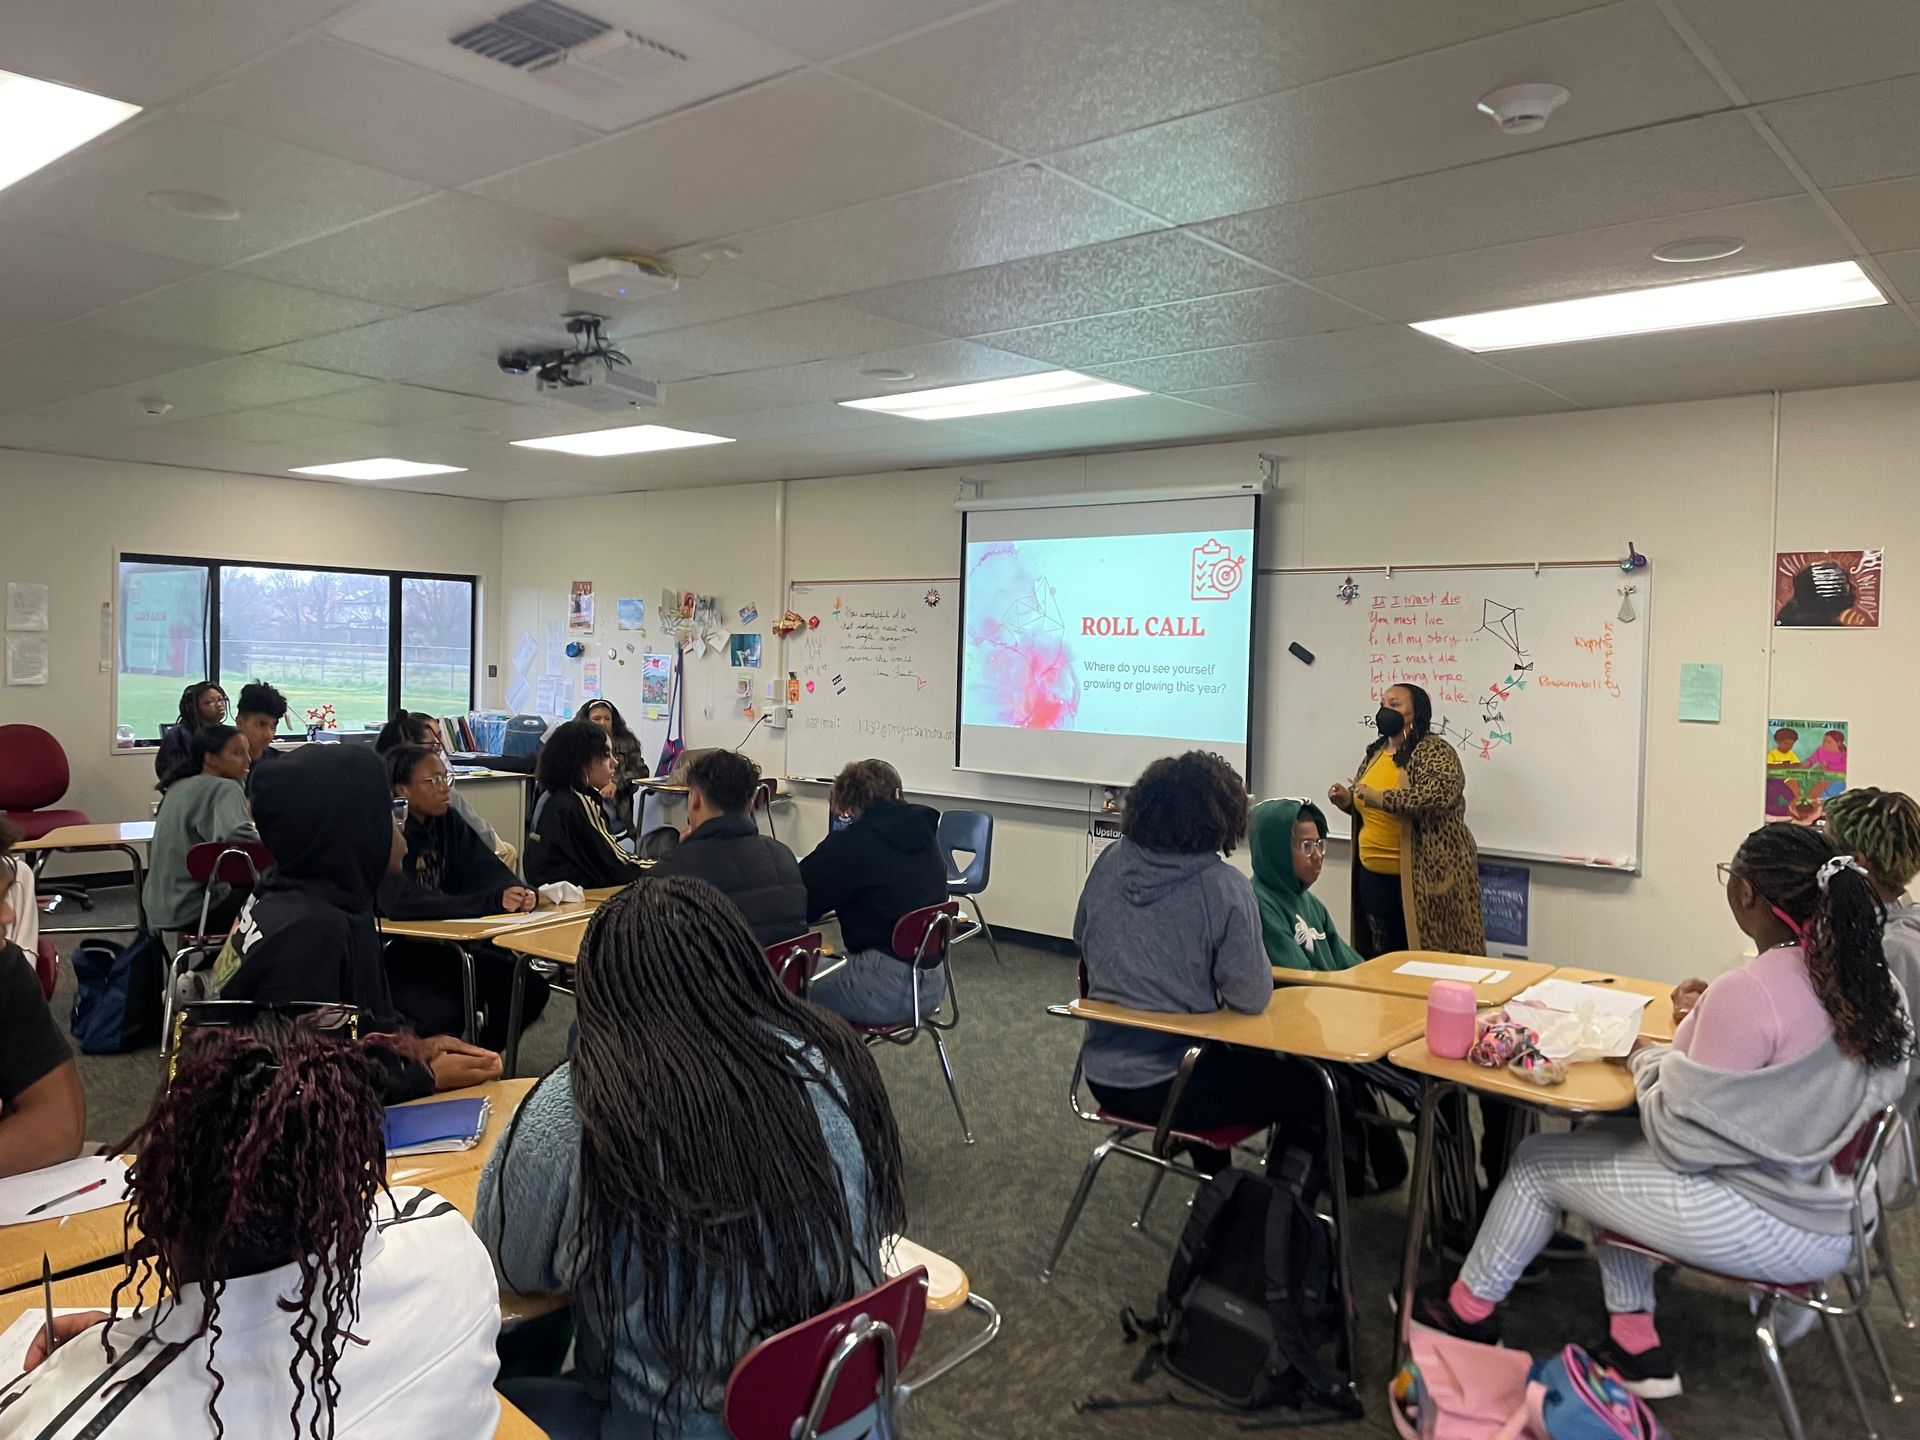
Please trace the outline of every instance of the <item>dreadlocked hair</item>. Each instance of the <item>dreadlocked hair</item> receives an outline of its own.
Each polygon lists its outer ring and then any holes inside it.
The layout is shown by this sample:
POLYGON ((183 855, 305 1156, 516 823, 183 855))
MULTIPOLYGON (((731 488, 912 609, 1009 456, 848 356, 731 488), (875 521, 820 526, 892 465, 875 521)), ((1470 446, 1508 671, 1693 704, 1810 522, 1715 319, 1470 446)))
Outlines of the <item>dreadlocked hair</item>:
POLYGON ((1862 856, 1877 879, 1892 890, 1904 890, 1920 871, 1920 804, 1904 793, 1869 787, 1849 789, 1823 803, 1827 831, 1842 848, 1862 856))
POLYGON ((581 1241, 572 1286, 578 1304, 583 1290, 610 1351, 638 1297, 647 1335, 669 1374, 659 1417, 712 1407, 733 1363, 747 1347, 879 1284, 879 1243, 905 1226, 900 1138, 876 1064, 845 1022, 792 996, 780 985, 736 907, 705 881, 666 876, 627 888, 594 913, 576 967, 579 1038, 569 1075, 580 1124, 581 1241), (820 1091, 852 1124, 865 1162, 863 1204, 852 1206, 814 1106, 820 1091))
POLYGON ((216 1364, 222 1294, 228 1281, 285 1266, 299 1267, 298 1301, 288 1305, 293 1340, 291 1434, 317 1440, 333 1434, 340 1387, 334 1371, 358 1311, 360 1259, 377 1195, 385 1188, 380 1067, 366 1048, 322 1035, 309 1024, 263 1014, 250 1029, 186 1030, 182 1059, 171 1085, 121 1151, 134 1151, 125 1224, 128 1269, 111 1296, 112 1318, 120 1318, 122 1293, 176 1293, 184 1280, 201 1283, 206 1307, 192 1339, 210 1335, 207 1369, 214 1386, 208 1409, 216 1439, 226 1434, 217 1406, 226 1381, 216 1364))
POLYGON ((1888 968, 1882 948, 1883 908, 1868 876, 1856 869, 1840 869, 1821 887, 1818 874, 1826 862, 1845 853, 1826 834, 1807 826, 1773 822, 1754 831, 1742 842, 1731 869, 1798 930, 1812 983, 1834 1027, 1836 1041, 1843 1053, 1877 1069, 1902 1065, 1913 1053, 1914 1036, 1907 1010, 1888 968))

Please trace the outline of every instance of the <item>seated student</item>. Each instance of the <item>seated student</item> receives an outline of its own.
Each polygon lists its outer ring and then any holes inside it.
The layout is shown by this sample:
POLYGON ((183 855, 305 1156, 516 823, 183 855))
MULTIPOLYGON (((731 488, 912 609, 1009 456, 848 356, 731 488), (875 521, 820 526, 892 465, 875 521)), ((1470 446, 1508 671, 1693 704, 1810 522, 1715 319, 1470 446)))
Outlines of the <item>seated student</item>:
POLYGON ((650 773, 638 738, 627 725, 616 706, 604 699, 594 699, 582 705, 574 718, 589 721, 607 733, 612 744, 615 763, 615 776, 600 793, 611 829, 617 834, 630 833, 634 827, 633 805, 640 781, 649 777, 650 773))
MULTIPOLYGON (((1223 1006, 1248 1015, 1265 1011, 1275 989, 1262 937, 1261 912, 1248 879, 1222 859, 1247 832, 1248 800, 1241 777, 1217 754, 1194 751, 1152 762, 1125 794, 1120 839, 1103 851, 1088 874, 1077 908, 1073 934, 1083 956, 1088 997, 1138 1009, 1177 1013, 1211 1013, 1223 1006)), ((1284 1122, 1304 1136, 1318 1134, 1323 1116, 1319 1081, 1301 1062, 1269 1053, 1209 1046, 1198 1059, 1175 1120, 1187 1130, 1284 1122)), ((1096 1022, 1088 1027, 1080 1048, 1084 1075, 1100 1105, 1126 1118, 1151 1122, 1163 1111, 1189 1039, 1096 1022)), ((1231 1164, 1226 1151, 1193 1147, 1195 1167, 1214 1174, 1231 1164)))
POLYGON ((247 738, 253 775, 257 775, 263 763, 278 758, 281 754, 270 747, 289 708, 286 697, 275 687, 256 680, 242 687, 235 710, 235 727, 247 738))
POLYGON ((1341 938, 1329 910, 1309 891, 1322 872, 1327 830, 1324 814, 1310 800, 1272 799, 1252 807, 1249 831, 1252 885, 1260 916, 1267 959, 1274 966, 1291 969, 1333 971, 1348 969, 1362 962, 1362 956, 1341 938))
POLYGON ((51 1355, 43 1328, 27 1352, 25 1374, 0 1388, 0 1438, 66 1435, 207 1437, 468 1440, 493 1434, 500 1409, 491 1385, 497 1373, 498 1289, 485 1249, 452 1205, 415 1186, 385 1186, 379 1068, 366 1046, 328 1037, 309 1024, 265 1013, 244 1028, 186 1029, 177 1073, 131 1141, 128 1265, 111 1308, 56 1317, 51 1355), (142 1280, 157 1306, 132 1314, 142 1280))
POLYGON ((156 778, 162 780, 184 762, 192 736, 199 730, 225 721, 229 697, 215 681, 207 680, 187 686, 180 698, 178 720, 163 730, 155 760, 156 778))
MULTIPOLYGON (((1852 1255, 1850 1182, 1830 1162, 1873 1115, 1900 1096, 1915 1042, 1909 1011, 1885 964, 1879 901, 1865 868, 1816 829, 1777 822, 1753 831, 1721 872, 1731 913, 1760 954, 1711 982, 1668 1046, 1641 1037, 1630 1060, 1639 1100, 1639 1119, 1528 1138, 1520 1145, 1452 1289, 1420 1295, 1413 1316, 1430 1326, 1489 1343, 1499 1336, 1497 1308, 1566 1210, 1707 1270, 1783 1283, 1812 1282, 1839 1273, 1852 1255)), ((1618 1247, 1599 1247, 1610 1335, 1590 1351, 1648 1399, 1680 1394, 1680 1381, 1653 1325, 1655 1259, 1618 1247)))
POLYGON ((507 1381, 502 1390, 555 1440, 624 1436, 725 1437, 719 1411, 730 1367, 755 1343, 881 1283, 879 1242, 904 1227, 904 1189, 898 1132, 875 1061, 847 1028, 781 988, 736 909, 702 881, 674 877, 631 886, 600 909, 589 925, 577 966, 578 1050, 530 1093, 481 1176, 474 1227, 493 1254, 504 1289, 573 1292, 578 1366, 569 1376, 507 1381))
POLYGON ((947 862, 936 842, 938 813, 929 808, 904 801, 900 774, 888 762, 873 759, 847 764, 833 783, 828 799, 835 816, 849 823, 830 833, 799 864, 806 885, 808 924, 836 911, 847 955, 843 966, 811 987, 810 999, 856 1023, 881 1026, 910 1020, 914 1012, 914 986, 918 985, 920 1013, 924 1016, 939 1005, 948 988, 945 965, 922 971, 895 957, 890 944, 897 921, 910 912, 948 900, 947 862))
MULTIPOLYGON (((377 1030, 404 1030, 406 1024, 392 1001, 373 902, 381 881, 400 868, 406 849, 383 765, 369 750, 355 746, 308 745, 257 775, 251 803, 261 839, 276 859, 276 867, 242 909, 214 974, 222 998, 274 1003, 322 1001, 356 1005, 377 1030)), ((385 1096, 394 1102, 498 1078, 499 1056, 444 1034, 413 1043, 419 1057, 391 1066, 385 1096)))
MULTIPOLYGON (((375 753, 384 756, 400 745, 424 746, 444 755, 446 749, 438 720, 424 712, 411 712, 403 709, 396 712, 377 734, 374 744, 375 753)), ((487 850, 509 868, 518 856, 514 846, 501 838, 494 829, 455 788, 449 792, 452 812, 473 829, 487 850)))
POLYGON ((537 760, 535 806, 529 827, 525 874, 533 887, 566 880, 585 888, 625 885, 645 873, 650 863, 624 851, 608 827, 599 796, 614 776, 614 762, 608 733, 588 721, 574 720, 559 725, 547 737, 537 760))
POLYGON ((777 840, 759 833, 749 811, 761 772, 750 758, 728 749, 700 753, 687 767, 687 828, 680 844, 662 854, 649 877, 688 876, 706 880, 733 901, 763 947, 807 933, 807 889, 793 852, 777 840))
MULTIPOLYGON (((408 805, 403 831, 406 851, 399 873, 387 875, 378 892, 379 912, 394 919, 452 919, 534 910, 538 898, 509 868, 485 849, 476 833, 450 812, 451 778, 441 754, 422 745, 402 745, 389 750, 385 757, 392 794, 408 805)), ((397 1009, 410 1018, 420 1034, 462 1032, 464 998, 446 946, 400 940, 387 945, 387 969, 397 1009)), ((517 961, 492 945, 469 945, 475 968, 476 997, 486 1018, 478 1033, 482 1045, 495 1049, 507 1042, 512 977, 517 961)), ((525 977, 523 1024, 532 1024, 546 1007, 550 987, 542 977, 530 974, 525 977)))
MULTIPOLYGON (((9 941, 0 943, 0 1179, 70 1160, 81 1152, 86 1120, 86 1097, 70 1049, 43 996, 32 959, 9 941)), ((0 935, 11 925, 10 881, 18 861, 6 853, 19 834, 10 821, 0 815, 0 935)))
MULTIPOLYGON (((149 922, 162 931, 182 931, 199 928, 203 886, 187 871, 187 853, 195 845, 211 841, 259 839, 248 809, 244 783, 251 767, 247 739, 236 728, 217 723, 195 732, 176 769, 162 780, 163 798, 154 826, 143 896, 149 922)), ((222 934, 230 927, 250 892, 217 884, 207 921, 208 934, 222 934)))

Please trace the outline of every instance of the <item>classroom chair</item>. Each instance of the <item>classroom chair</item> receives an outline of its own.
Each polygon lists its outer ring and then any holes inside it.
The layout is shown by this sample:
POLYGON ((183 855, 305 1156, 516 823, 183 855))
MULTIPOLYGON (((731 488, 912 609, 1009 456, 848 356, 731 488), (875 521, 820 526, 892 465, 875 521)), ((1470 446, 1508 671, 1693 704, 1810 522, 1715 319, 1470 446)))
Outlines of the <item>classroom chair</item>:
POLYGON ((171 960, 163 999, 162 1055, 171 1045, 174 1012, 181 999, 182 981, 195 970, 211 965, 224 945, 228 934, 208 932, 214 882, 257 890, 262 873, 274 865, 272 854, 258 841, 207 841, 190 847, 186 857, 188 873, 203 889, 200 919, 195 929, 181 934, 171 960))
MULTIPOLYGON (((0 724, 0 809, 19 829, 23 839, 36 840, 57 829, 91 823, 86 813, 76 809, 53 808, 69 789, 71 777, 68 760, 58 740, 47 730, 28 724, 0 724)), ((39 896, 73 900, 86 910, 93 909, 93 900, 84 886, 73 882, 51 882, 39 877, 51 851, 34 852, 32 862, 39 896)))
POLYGON ((816 931, 764 947, 766 959, 783 986, 798 998, 805 999, 813 977, 819 965, 823 948, 822 932, 816 931))
POLYGON ((772 811, 772 802, 777 797, 778 783, 773 777, 762 778, 757 784, 749 808, 749 813, 753 816, 757 829, 759 812, 765 812, 769 837, 777 840, 772 811))
POLYGON ((972 907, 974 918, 972 926, 954 938, 962 941, 984 932, 996 962, 1000 960, 996 941, 977 898, 987 887, 990 879, 993 815, 982 811, 957 809, 940 812, 935 840, 947 864, 949 894, 967 901, 972 907), (960 853, 970 856, 964 868, 957 860, 960 853))
POLYGON ((867 1044, 888 1043, 908 1046, 923 1032, 932 1039, 947 1087, 968 1146, 974 1143, 942 1035, 958 1026, 960 1013, 950 956, 953 934, 960 913, 957 903, 950 901, 910 912, 897 922, 891 937, 891 949, 896 958, 924 971, 947 965, 947 994, 931 1015, 921 1012, 917 983, 914 987, 913 1015, 909 1021, 880 1026, 854 1025, 867 1044), (936 1018, 943 1007, 949 1012, 945 1021, 936 1018))
POLYGON ((1671 1257, 1656 1248, 1612 1231, 1596 1231, 1593 1242, 1636 1251, 1669 1266, 1684 1268, 1747 1287, 1756 1318, 1755 1334, 1788 1440, 1806 1440, 1806 1435, 1783 1363, 1775 1328, 1776 1309, 1783 1304, 1807 1309, 1817 1315, 1825 1329, 1869 1440, 1877 1440, 1878 1433, 1846 1344, 1840 1320, 1856 1319, 1896 1406, 1904 1400, 1868 1311, 1876 1270, 1866 1212, 1867 1195, 1877 1183, 1877 1169, 1899 1120, 1897 1108, 1891 1105, 1873 1117, 1833 1159, 1833 1169, 1852 1180, 1851 1224, 1854 1254, 1840 1277, 1848 1294, 1845 1303, 1833 1297, 1829 1281, 1790 1285, 1719 1274, 1671 1257))
POLYGON ((1889 1142, 1888 1149, 1896 1151, 1898 1165, 1883 1173, 1881 1189, 1881 1214, 1884 1222, 1876 1227, 1873 1237, 1876 1259, 1874 1278, 1884 1278, 1905 1328, 1910 1331, 1916 1329, 1916 1316, 1899 1283, 1892 1247, 1891 1228, 1884 1220, 1885 1216, 1912 1208, 1920 1198, 1920 1155, 1916 1154, 1914 1132, 1915 1112, 1909 1109, 1902 1111, 1893 1142, 1889 1142))
POLYGON ((874 1440, 898 1440, 898 1407, 906 1395, 898 1380, 917 1346, 925 1318, 928 1286, 926 1268, 917 1266, 883 1285, 760 1342, 736 1363, 726 1384, 722 1414, 729 1433, 736 1440, 815 1440, 838 1427, 849 1426, 849 1433, 870 1433, 874 1440))

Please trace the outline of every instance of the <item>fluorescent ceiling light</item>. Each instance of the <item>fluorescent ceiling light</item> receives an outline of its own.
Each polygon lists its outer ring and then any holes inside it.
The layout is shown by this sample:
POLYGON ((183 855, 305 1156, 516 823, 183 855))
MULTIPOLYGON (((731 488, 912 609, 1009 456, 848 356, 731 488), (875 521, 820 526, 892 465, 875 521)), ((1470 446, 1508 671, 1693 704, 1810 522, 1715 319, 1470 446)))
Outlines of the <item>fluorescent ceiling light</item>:
POLYGON ((68 87, 0 70, 0 189, 4 189, 137 114, 142 107, 68 87))
POLYGON ((874 411, 917 420, 939 420, 1087 403, 1143 395, 1145 391, 1065 370, 840 402, 843 406, 874 411))
POLYGON ((1413 328, 1470 351, 1488 352, 1887 304, 1885 296, 1855 262, 1850 261, 1710 279, 1412 323, 1413 328))
POLYGON ((294 468, 292 473, 324 476, 354 480, 379 481, 449 473, 464 473, 466 468, 383 457, 356 461, 294 468))
POLYGON ((638 425, 510 442, 517 446, 586 456, 601 457, 719 444, 734 443, 732 438, 682 430, 653 424, 638 425))

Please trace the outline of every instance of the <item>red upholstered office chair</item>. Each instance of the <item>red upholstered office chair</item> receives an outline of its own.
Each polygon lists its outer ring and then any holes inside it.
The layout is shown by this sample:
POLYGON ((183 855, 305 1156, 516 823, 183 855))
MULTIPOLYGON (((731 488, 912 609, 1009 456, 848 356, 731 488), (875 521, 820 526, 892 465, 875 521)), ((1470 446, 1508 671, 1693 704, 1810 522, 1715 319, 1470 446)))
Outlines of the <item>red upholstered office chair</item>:
MULTIPOLYGON (((38 839, 56 829, 89 823, 89 817, 80 810, 53 808, 70 787, 70 769, 63 748, 52 734, 36 726, 24 724, 0 725, 0 809, 21 831, 24 839, 38 839)), ((37 881, 38 894, 73 899, 85 909, 93 908, 93 901, 83 886, 69 883, 37 881)), ((35 852, 33 864, 37 878, 50 852, 35 852)))

